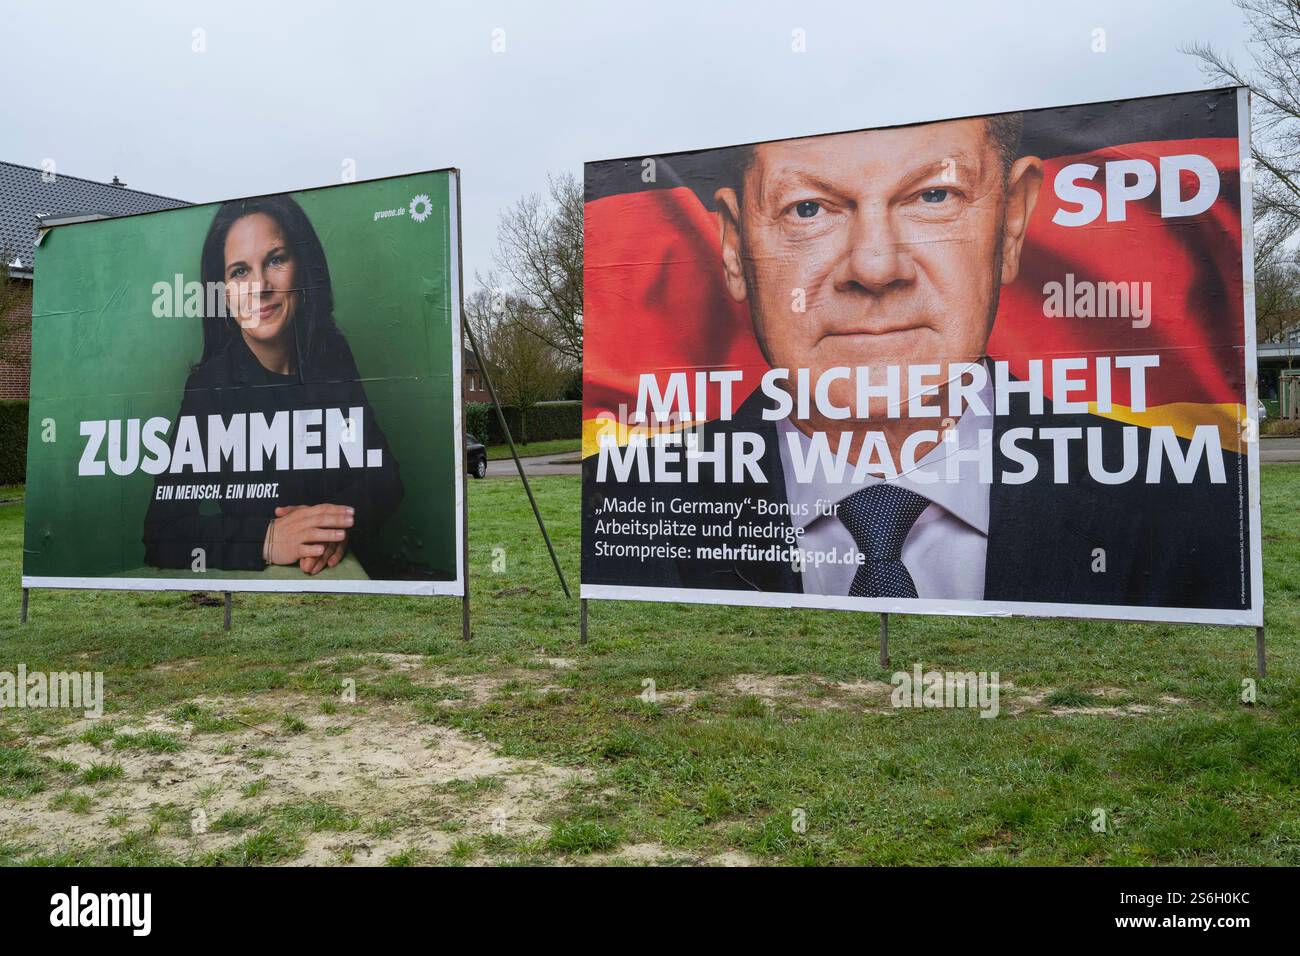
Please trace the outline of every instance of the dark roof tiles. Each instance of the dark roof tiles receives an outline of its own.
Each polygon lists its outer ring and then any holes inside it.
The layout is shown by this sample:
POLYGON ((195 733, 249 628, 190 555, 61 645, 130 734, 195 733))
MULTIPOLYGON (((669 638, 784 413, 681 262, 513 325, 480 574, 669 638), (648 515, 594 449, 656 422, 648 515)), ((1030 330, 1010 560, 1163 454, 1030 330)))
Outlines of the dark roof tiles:
POLYGON ((57 173, 47 183, 44 170, 0 161, 0 249, 5 255, 4 267, 12 267, 16 256, 23 270, 31 270, 39 217, 100 214, 112 217, 188 206, 185 201, 57 173))

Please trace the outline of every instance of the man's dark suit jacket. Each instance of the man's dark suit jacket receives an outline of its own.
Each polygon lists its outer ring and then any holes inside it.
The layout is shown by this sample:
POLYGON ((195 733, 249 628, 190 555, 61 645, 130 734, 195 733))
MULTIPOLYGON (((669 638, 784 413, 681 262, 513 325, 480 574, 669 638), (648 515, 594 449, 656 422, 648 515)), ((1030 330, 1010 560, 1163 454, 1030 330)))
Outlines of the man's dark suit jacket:
MULTIPOLYGON (((1236 609, 1249 607, 1249 556, 1245 541, 1247 522, 1246 462, 1243 456, 1224 451, 1226 483, 1213 485, 1203 462, 1191 484, 1178 484, 1166 460, 1159 485, 1144 482, 1151 433, 1139 427, 1139 468, 1133 479, 1121 485, 1103 485, 1090 478, 1087 465, 1087 427, 1102 427, 1107 468, 1119 468, 1122 424, 1097 416, 1055 414, 1047 401, 1042 415, 1029 415, 1027 395, 1012 395, 1010 414, 995 417, 993 441, 994 481, 991 488, 984 599, 993 601, 1236 609), (1016 426, 1034 429, 1035 438, 1018 442, 1018 447, 1036 458, 1040 468, 1034 480, 1022 485, 1001 484, 1002 471, 1020 472, 1020 465, 1001 455, 1001 435, 1016 426), (1069 484, 1053 483, 1053 441, 1037 437, 1037 428, 1080 427, 1084 438, 1069 442, 1069 484), (1094 550, 1105 549, 1105 572, 1094 572, 1094 550)), ((785 562, 690 560, 643 560, 595 556, 595 517, 605 496, 740 501, 747 497, 784 505, 786 497, 776 422, 761 419, 766 398, 757 390, 728 422, 714 421, 703 427, 702 447, 711 449, 717 433, 754 432, 762 436, 766 449, 759 465, 768 483, 712 483, 712 465, 702 466, 699 484, 639 482, 634 469, 629 481, 618 482, 610 469, 603 484, 596 481, 598 455, 588 456, 583 466, 583 583, 621 586, 802 592, 801 575, 785 562)), ((720 542, 680 539, 671 543, 693 546, 720 542)), ((772 517, 770 521, 788 526, 789 518, 772 517)), ((648 449, 653 476, 653 449, 648 449)), ((763 538, 763 546, 779 539, 763 538)))

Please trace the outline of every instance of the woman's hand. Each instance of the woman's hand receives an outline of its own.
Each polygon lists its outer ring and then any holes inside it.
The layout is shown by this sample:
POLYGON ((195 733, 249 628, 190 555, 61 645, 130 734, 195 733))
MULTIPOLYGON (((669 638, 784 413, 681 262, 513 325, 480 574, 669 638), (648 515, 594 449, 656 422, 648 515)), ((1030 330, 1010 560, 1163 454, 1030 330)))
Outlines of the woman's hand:
MULTIPOLYGON (((347 542, 345 537, 343 540, 326 544, 324 553, 318 557, 303 557, 299 559, 300 570, 307 575, 313 575, 327 568, 331 568, 337 565, 346 554, 347 542)), ((276 514, 278 518, 307 506, 286 506, 277 509, 276 514)))
POLYGON ((327 567, 334 567, 342 558, 346 550, 347 530, 354 524, 354 509, 348 506, 322 504, 321 505, 276 507, 274 520, 269 524, 264 545, 264 552, 269 564, 284 565, 298 563, 305 573, 313 574, 327 567))
POLYGON ((347 545, 346 540, 325 546, 326 550, 322 556, 315 558, 304 557, 299 560, 300 569, 306 574, 313 575, 325 569, 334 567, 342 560, 346 553, 347 545))

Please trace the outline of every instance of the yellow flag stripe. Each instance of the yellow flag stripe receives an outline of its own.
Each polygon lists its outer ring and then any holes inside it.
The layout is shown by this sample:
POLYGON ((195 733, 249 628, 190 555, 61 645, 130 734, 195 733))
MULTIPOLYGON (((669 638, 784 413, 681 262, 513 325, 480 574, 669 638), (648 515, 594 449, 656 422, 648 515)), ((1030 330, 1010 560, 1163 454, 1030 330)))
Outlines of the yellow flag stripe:
POLYGON ((1124 423, 1149 428, 1160 425, 1171 426, 1179 437, 1190 440, 1197 426, 1210 424, 1218 426, 1221 447, 1237 454, 1246 442, 1244 433, 1248 427, 1245 405, 1235 403, 1171 403, 1149 407, 1143 412, 1134 412, 1127 406, 1114 405, 1109 413, 1100 412, 1096 403, 1090 403, 1089 410, 1093 414, 1124 423))
MULTIPOLYGON (((1160 425, 1171 426, 1179 437, 1190 440, 1197 425, 1213 424, 1219 428, 1221 446, 1227 451, 1238 452, 1246 442, 1244 433, 1248 426, 1245 406, 1237 403, 1172 403, 1148 407, 1144 412, 1134 412, 1128 406, 1113 405, 1111 412, 1101 413, 1096 403, 1089 403, 1090 414, 1127 424, 1148 428, 1160 425)), ((608 432, 614 435, 616 444, 625 446, 633 434, 648 434, 651 430, 643 426, 630 426, 613 420, 591 418, 583 421, 582 454, 586 458, 599 452, 600 437, 608 432)), ((658 428, 662 432, 670 429, 658 428)), ((670 430, 679 430, 682 426, 670 430)))

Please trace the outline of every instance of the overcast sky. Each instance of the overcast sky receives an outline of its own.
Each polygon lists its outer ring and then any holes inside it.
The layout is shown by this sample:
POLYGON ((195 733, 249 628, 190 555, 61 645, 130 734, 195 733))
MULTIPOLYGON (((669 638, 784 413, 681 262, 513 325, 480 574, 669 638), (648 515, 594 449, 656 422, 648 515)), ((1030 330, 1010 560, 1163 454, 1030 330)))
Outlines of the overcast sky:
POLYGON ((580 171, 583 161, 929 119, 1197 89, 1206 81, 1181 44, 1208 40, 1244 60, 1246 27, 1230 0, 995 0, 786 2, 701 0, 494 2, 331 2, 115 3, 0 0, 0 159, 35 166, 52 157, 60 173, 107 181, 116 175, 135 188, 197 202, 339 183, 345 159, 354 159, 358 180, 453 165, 462 168, 466 281, 491 266, 498 214, 520 195, 545 188, 547 172, 580 171), (794 30, 803 30, 805 53, 792 50, 794 30), (207 52, 194 52, 195 30, 202 30, 207 52), (1097 29, 1104 30, 1105 52, 1093 52, 1097 29))

